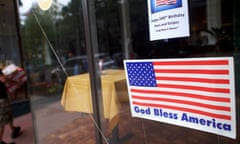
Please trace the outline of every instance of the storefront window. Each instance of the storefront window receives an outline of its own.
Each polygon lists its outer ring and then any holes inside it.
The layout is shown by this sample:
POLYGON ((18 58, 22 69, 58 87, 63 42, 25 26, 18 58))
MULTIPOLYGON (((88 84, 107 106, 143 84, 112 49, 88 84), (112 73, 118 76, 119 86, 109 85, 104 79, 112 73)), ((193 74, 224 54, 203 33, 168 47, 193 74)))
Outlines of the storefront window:
POLYGON ((163 143, 167 144, 178 143, 196 144, 198 143, 235 144, 239 143, 239 128, 235 139, 229 138, 198 130, 151 120, 139 118, 135 118, 131 116, 129 99, 124 69, 123 60, 136 59, 140 60, 145 59, 201 58, 212 57, 234 57, 236 100, 236 123, 238 128, 239 116, 239 75, 239 41, 238 23, 239 11, 237 7, 237 1, 215 0, 194 0, 188 1, 189 36, 174 38, 169 38, 151 41, 150 37, 148 13, 148 4, 146 0, 122 0, 116 1, 106 0, 88 1, 70 0, 56 0, 48 10, 41 10, 37 3, 33 3, 32 7, 21 19, 21 33, 23 44, 25 63, 30 81, 28 86, 35 123, 37 141, 44 144, 56 142, 61 143, 100 143, 95 135, 101 135, 103 143, 163 143), (46 122, 52 122, 52 128, 43 127, 46 122), (92 95, 102 97, 96 102, 92 95), (95 113, 94 108, 99 106, 99 112, 95 113), (95 120, 96 116, 100 117, 100 121, 95 120), (92 89, 97 90, 94 95, 92 89))
MULTIPOLYGON (((0 68, 4 70, 10 65, 13 65, 17 67, 23 71, 24 65, 23 67, 21 40, 20 41, 18 22, 17 2, 4 0, 0 2, 0 22, 1 20, 0 27, 0 68)), ((24 101, 28 99, 26 88, 26 84, 27 83, 23 82, 22 83, 15 87, 10 90, 10 85, 9 83, 7 84, 9 95, 11 102, 15 102, 24 101)), ((16 78, 16 80, 20 79, 15 77, 18 72, 16 71, 18 70, 13 70, 8 73, 9 74, 3 73, 6 75, 10 78, 16 78)))

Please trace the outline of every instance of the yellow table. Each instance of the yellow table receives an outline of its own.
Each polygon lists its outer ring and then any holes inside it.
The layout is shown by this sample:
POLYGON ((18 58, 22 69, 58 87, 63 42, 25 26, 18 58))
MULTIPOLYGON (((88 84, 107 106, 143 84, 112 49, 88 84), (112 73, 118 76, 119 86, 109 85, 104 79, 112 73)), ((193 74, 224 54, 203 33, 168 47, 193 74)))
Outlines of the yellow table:
MULTIPOLYGON (((103 102, 104 114, 104 118, 109 119, 109 127, 111 131, 118 123, 119 119, 120 101, 124 102, 128 101, 128 97, 126 83, 124 70, 115 70, 109 69, 111 70, 104 70, 101 76, 102 92, 103 102)), ((90 86, 89 75, 90 74, 86 73, 84 74, 68 77, 65 83, 61 101, 62 106, 63 106, 66 111, 74 111, 88 113, 93 113, 92 104, 91 91, 90 86)))

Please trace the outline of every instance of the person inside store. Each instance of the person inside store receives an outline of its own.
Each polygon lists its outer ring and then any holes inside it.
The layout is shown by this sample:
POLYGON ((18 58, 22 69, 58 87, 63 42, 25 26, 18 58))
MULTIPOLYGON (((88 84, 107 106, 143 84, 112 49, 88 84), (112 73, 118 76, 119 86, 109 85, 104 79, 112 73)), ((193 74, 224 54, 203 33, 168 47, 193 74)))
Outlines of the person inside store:
POLYGON ((11 134, 11 138, 15 139, 16 138, 20 135, 21 131, 21 128, 18 126, 14 126, 13 119, 12 111, 10 101, 8 97, 8 95, 6 83, 8 80, 4 74, 3 75, 2 70, 0 67, 0 144, 15 144, 14 142, 6 143, 3 139, 5 125, 8 125, 10 128, 12 132, 11 134))

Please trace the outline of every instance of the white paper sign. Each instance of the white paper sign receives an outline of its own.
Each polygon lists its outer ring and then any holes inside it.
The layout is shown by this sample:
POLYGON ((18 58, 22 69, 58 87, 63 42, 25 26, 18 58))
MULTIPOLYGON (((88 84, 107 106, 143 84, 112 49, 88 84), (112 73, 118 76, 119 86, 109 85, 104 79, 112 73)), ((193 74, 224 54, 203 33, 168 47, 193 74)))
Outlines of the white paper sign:
POLYGON ((148 0, 148 5, 149 25, 150 39, 151 41, 155 40, 166 39, 182 37, 186 37, 190 35, 189 32, 189 21, 188 8, 188 4, 187 0, 148 0))

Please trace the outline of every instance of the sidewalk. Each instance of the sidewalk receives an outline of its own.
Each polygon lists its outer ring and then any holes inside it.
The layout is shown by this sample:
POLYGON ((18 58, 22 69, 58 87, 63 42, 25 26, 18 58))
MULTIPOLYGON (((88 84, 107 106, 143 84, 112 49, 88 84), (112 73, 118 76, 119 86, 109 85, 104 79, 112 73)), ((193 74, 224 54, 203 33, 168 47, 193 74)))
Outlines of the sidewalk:
POLYGON ((38 135, 38 143, 42 143, 42 141, 46 139, 49 135, 53 134, 59 129, 65 125, 70 123, 74 120, 82 116, 82 113, 66 112, 64 111, 60 104, 60 101, 52 102, 48 104, 46 104, 45 101, 42 102, 38 104, 35 103, 35 107, 37 105, 43 106, 44 104, 44 108, 35 108, 35 120, 38 120, 37 121, 33 127, 33 123, 32 114, 31 112, 25 112, 29 110, 27 106, 29 104, 26 102, 18 103, 15 105, 13 105, 14 113, 15 111, 14 125, 22 127, 21 128, 23 133, 17 138, 13 140, 10 136, 11 131, 9 127, 7 126, 6 125, 3 140, 7 142, 11 142, 13 141, 17 144, 35 144, 36 140, 34 135, 37 131, 38 135))
POLYGON ((27 113, 27 114, 22 115, 18 117, 14 118, 14 124, 20 126, 21 126, 22 130, 23 133, 17 138, 16 139, 12 139, 10 138, 10 134, 11 132, 9 127, 7 126, 5 127, 5 131, 3 139, 4 139, 4 141, 8 142, 13 141, 17 144, 32 144, 36 143, 34 141, 34 131, 33 126, 32 117, 31 113, 27 113))
POLYGON ((65 125, 70 123, 74 120, 82 116, 82 114, 81 113, 71 112, 65 112, 61 106, 59 100, 56 101, 52 100, 49 104, 49 98, 47 99, 43 99, 36 97, 34 101, 34 106, 36 107, 33 107, 35 115, 33 117, 28 106, 29 103, 26 101, 18 103, 12 105, 15 119, 14 117, 14 125, 22 127, 21 128, 23 133, 17 138, 13 140, 10 136, 11 132, 10 128, 6 125, 3 140, 7 142, 14 142, 17 144, 29 144, 42 143, 42 141, 48 138, 48 136, 52 135, 53 134, 59 129, 65 125), (33 122, 33 118, 35 119, 35 123, 33 122), (33 135, 37 133, 37 137, 33 135))

